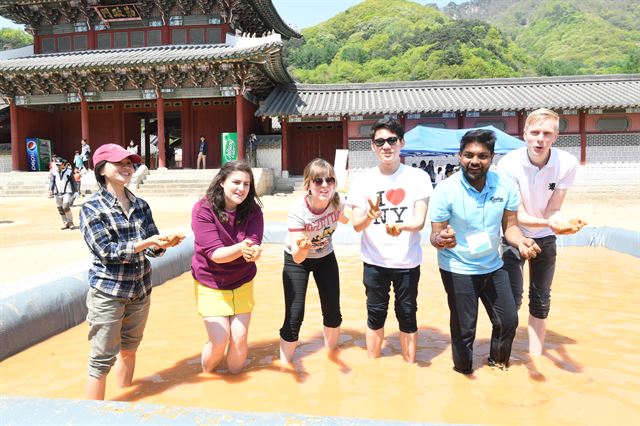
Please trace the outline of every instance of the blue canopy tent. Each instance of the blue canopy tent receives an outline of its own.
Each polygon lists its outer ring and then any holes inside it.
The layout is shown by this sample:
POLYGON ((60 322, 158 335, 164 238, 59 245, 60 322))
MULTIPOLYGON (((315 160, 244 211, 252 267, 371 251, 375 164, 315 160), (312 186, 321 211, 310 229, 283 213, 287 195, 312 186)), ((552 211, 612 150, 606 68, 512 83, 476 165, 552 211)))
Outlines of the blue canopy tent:
POLYGON ((504 132, 492 126, 486 126, 477 128, 465 129, 447 129, 433 128, 419 125, 405 134, 405 145, 401 152, 401 156, 428 156, 451 155, 458 153, 462 136, 468 131, 478 129, 485 129, 492 130, 496 135, 495 154, 506 154, 512 150, 526 146, 523 141, 504 132))

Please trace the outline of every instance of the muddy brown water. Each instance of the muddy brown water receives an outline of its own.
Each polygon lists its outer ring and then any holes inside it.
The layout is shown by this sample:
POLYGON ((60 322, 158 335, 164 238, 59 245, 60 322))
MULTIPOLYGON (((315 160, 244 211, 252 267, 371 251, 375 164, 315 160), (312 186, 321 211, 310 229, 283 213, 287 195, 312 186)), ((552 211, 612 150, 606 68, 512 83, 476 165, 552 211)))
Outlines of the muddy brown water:
MULTIPOLYGON (((446 299, 435 261, 435 250, 425 247, 419 294, 417 365, 408 365, 401 360, 396 319, 391 311, 386 324, 387 336, 381 359, 368 360, 365 349, 364 330, 366 316, 364 290, 361 283, 362 264, 356 246, 336 247, 341 272, 343 321, 340 353, 331 357, 322 347, 321 316, 315 283, 310 282, 305 320, 293 368, 283 367, 278 362, 278 331, 283 318, 283 296, 281 280, 282 246, 267 246, 256 279, 256 307, 251 321, 249 358, 244 372, 232 377, 222 368, 211 375, 200 372, 199 355, 207 334, 196 312, 191 277, 188 272, 154 289, 150 318, 140 352, 133 387, 118 389, 111 374, 108 380, 107 399, 245 411, 278 412, 424 422, 499 424, 563 424, 582 425, 605 424, 640 424, 640 286, 640 259, 612 251, 592 248, 560 248, 545 353, 537 361, 528 358, 526 336, 526 302, 520 312, 520 324, 513 349, 510 371, 495 371, 485 366, 491 326, 484 310, 480 310, 475 348, 474 375, 469 378, 452 372, 446 299)), ((82 324, 30 348, 0 363, 0 394, 55 398, 83 398, 88 349, 86 324, 82 324)))

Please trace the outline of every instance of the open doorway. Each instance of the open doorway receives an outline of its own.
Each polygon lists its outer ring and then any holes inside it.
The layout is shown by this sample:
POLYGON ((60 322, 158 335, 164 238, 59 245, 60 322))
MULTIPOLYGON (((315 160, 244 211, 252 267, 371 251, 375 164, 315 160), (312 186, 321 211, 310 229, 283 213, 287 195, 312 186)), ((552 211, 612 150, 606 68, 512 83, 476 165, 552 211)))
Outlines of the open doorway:
MULTIPOLYGON (((165 138, 165 166, 169 169, 183 168, 182 158, 181 119, 180 112, 166 112, 164 116, 165 138)), ((157 156, 158 134, 157 115, 152 112, 149 116, 149 133, 150 137, 151 153, 155 151, 157 156)))
MULTIPOLYGON (((158 148, 158 129, 157 114, 153 112, 136 112, 127 114, 127 145, 131 139, 138 148, 138 154, 141 155, 144 164, 151 169, 156 169, 158 166, 159 155, 158 148)), ((165 166, 170 169, 178 169, 183 167, 182 154, 181 123, 181 117, 180 112, 165 112, 164 120, 165 136, 165 166)))

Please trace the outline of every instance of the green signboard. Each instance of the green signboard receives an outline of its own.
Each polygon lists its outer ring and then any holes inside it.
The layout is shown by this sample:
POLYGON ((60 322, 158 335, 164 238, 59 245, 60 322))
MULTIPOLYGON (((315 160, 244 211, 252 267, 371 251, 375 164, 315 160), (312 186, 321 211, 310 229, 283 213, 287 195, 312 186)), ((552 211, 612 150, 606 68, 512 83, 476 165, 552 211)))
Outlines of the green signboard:
POLYGON ((221 162, 223 165, 230 161, 234 161, 238 159, 238 148, 237 135, 236 131, 231 133, 221 133, 221 156, 222 160, 221 162))

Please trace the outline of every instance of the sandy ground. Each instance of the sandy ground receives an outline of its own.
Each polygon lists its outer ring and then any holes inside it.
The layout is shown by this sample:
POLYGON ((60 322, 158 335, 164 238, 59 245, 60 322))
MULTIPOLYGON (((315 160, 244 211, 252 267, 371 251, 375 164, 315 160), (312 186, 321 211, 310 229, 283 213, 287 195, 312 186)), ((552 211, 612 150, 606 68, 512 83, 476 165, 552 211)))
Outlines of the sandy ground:
MULTIPOLYGON (((0 283, 7 283, 24 280, 35 275, 41 276, 46 279, 54 279, 87 267, 89 253, 79 231, 59 230, 61 222, 53 199, 43 198, 15 198, 5 197, 0 199, 0 265, 0 283)), ((569 192, 563 210, 567 216, 584 218, 591 226, 613 226, 640 232, 640 193, 633 191, 618 191, 610 193, 569 192)), ((178 231, 190 233, 190 217, 191 209, 196 200, 196 196, 190 197, 144 197, 152 209, 156 223, 161 232, 178 231)), ((285 222, 288 208, 295 199, 294 195, 262 197, 266 222, 285 222)), ((77 225, 79 208, 75 206, 72 210, 77 225)))

